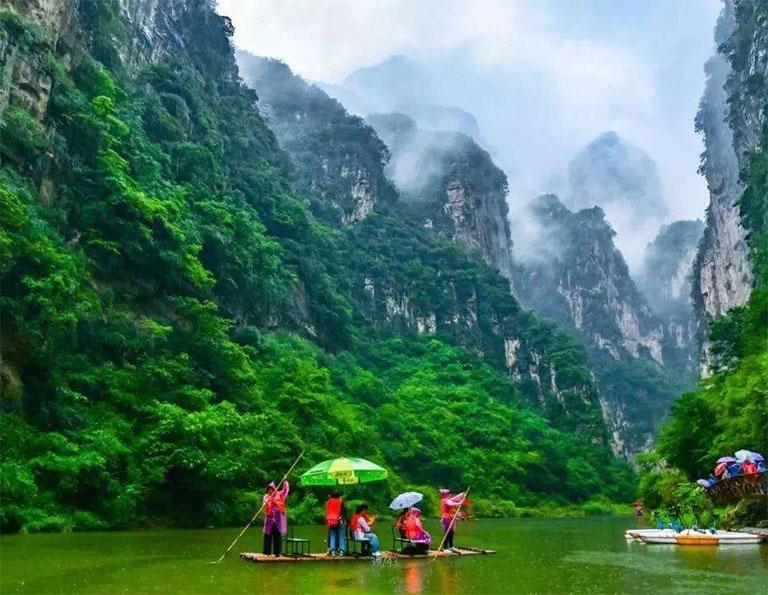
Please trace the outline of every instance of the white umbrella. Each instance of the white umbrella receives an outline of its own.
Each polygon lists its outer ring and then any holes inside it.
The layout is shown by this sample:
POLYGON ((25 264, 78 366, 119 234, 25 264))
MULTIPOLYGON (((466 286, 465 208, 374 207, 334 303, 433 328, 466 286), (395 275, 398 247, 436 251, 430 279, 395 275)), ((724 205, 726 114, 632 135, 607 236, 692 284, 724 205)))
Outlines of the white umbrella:
POLYGON ((399 495, 394 499, 390 505, 390 509, 396 510, 410 507, 421 501, 423 498, 423 494, 416 492, 407 492, 399 495))
POLYGON ((737 450, 734 454, 734 455, 737 460, 737 461, 742 462, 751 458, 752 453, 748 450, 743 449, 738 451, 737 450))

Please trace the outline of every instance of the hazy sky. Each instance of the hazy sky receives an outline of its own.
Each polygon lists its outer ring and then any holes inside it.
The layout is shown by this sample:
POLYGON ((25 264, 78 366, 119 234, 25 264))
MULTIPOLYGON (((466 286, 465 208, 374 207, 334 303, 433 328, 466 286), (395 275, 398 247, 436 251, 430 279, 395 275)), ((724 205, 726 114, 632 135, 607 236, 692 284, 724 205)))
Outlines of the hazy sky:
POLYGON ((476 115, 484 138, 510 179, 511 202, 525 200, 535 193, 555 189, 566 174, 568 160, 598 134, 612 129, 650 154, 658 162, 664 195, 674 219, 703 217, 708 198, 704 181, 696 172, 702 141, 694 131, 693 120, 704 83, 703 64, 714 51, 713 29, 720 6, 720 0, 469 0, 219 0, 219 11, 234 19, 236 45, 257 54, 280 58, 304 78, 338 84, 354 69, 375 64, 396 53, 411 57, 440 77, 440 103, 462 107, 476 115))

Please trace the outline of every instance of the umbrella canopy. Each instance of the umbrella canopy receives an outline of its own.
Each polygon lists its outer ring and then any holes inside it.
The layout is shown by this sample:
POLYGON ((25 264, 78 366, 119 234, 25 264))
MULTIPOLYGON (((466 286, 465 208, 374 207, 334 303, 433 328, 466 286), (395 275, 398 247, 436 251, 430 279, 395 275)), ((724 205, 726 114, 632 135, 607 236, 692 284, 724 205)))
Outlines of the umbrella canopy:
POLYGON ((699 479, 695 482, 700 486, 706 488, 710 487, 710 485, 709 481, 703 479, 699 479))
POLYGON ((396 510, 410 507, 423 500, 423 494, 416 492, 407 492, 399 495, 394 499, 390 505, 390 509, 396 510))
POLYGON ((752 453, 750 451, 742 449, 733 454, 739 462, 744 461, 748 459, 752 453))
POLYGON ((756 452, 752 452, 750 461, 751 460, 756 463, 759 462, 764 462, 765 458, 761 454, 756 452))
POLYGON ((729 456, 725 456, 720 458, 716 461, 717 464, 734 462, 737 460, 734 458, 729 456))
POLYGON ((365 459, 343 457, 324 461, 316 465, 300 476, 302 484, 306 486, 323 486, 348 485, 382 480, 387 478, 387 470, 365 459))

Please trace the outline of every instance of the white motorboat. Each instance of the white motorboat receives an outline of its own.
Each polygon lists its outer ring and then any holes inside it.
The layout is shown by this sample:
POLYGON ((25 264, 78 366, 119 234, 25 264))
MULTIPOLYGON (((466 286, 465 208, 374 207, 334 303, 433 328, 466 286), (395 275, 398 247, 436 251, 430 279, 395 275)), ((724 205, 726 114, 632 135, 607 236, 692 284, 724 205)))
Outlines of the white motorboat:
POLYGON ((678 533, 670 529, 663 530, 648 530, 656 533, 648 533, 639 535, 640 540, 649 544, 703 545, 708 546, 731 545, 745 545, 758 544, 765 539, 767 535, 726 531, 703 532, 687 529, 678 533))
POLYGON ((669 536, 674 536, 675 532, 674 530, 668 528, 666 529, 630 529, 625 531, 625 538, 629 540, 642 541, 641 537, 645 536, 652 537, 650 536, 660 537, 669 534, 669 536))

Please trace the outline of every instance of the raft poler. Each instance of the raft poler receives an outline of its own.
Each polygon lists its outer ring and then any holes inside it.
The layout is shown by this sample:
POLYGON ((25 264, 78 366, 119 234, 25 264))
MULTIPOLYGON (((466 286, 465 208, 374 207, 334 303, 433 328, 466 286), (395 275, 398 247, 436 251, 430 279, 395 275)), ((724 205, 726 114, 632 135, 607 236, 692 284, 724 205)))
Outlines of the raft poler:
POLYGON ((285 501, 289 493, 290 487, 288 480, 284 481, 279 491, 273 481, 267 487, 262 503, 264 507, 265 518, 264 523, 264 530, 263 555, 269 555, 280 556, 282 538, 287 532, 287 523, 286 506, 285 501))
POLYGON ((449 489, 440 489, 441 503, 441 525, 445 538, 445 548, 454 551, 454 545, 453 541, 454 537, 456 524, 453 520, 456 513, 456 508, 465 500, 465 494, 463 492, 451 497, 449 489))

